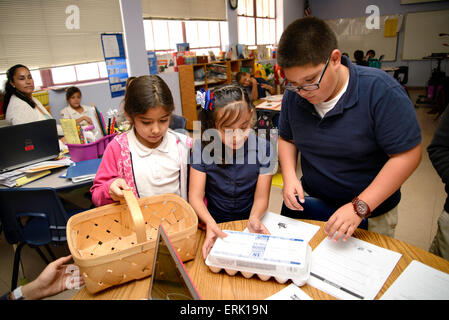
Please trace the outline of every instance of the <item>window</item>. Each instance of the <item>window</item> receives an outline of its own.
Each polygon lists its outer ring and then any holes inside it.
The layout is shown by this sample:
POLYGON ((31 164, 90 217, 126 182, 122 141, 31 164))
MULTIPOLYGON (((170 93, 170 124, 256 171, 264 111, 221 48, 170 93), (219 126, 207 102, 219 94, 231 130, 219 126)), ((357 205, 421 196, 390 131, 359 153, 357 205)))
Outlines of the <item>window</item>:
POLYGON ((150 20, 146 19, 144 22, 144 27, 146 50, 151 51, 176 51, 176 44, 188 42, 190 46, 190 50, 194 50, 197 54, 201 54, 205 53, 209 50, 217 51, 224 50, 226 45, 229 43, 228 36, 228 27, 227 22, 213 21, 192 21, 170 20, 150 20))
POLYGON ((78 82, 85 82, 94 80, 98 80, 107 78, 107 71, 106 66, 104 61, 98 62, 82 64, 52 68, 50 69, 52 81, 50 79, 50 83, 46 83, 46 86, 50 86, 54 85, 71 83, 75 84, 78 82))
POLYGON ((275 7, 276 3, 275 0, 239 0, 238 7, 238 35, 239 43, 246 44, 251 46, 258 45, 274 45, 276 41, 276 14, 275 7))

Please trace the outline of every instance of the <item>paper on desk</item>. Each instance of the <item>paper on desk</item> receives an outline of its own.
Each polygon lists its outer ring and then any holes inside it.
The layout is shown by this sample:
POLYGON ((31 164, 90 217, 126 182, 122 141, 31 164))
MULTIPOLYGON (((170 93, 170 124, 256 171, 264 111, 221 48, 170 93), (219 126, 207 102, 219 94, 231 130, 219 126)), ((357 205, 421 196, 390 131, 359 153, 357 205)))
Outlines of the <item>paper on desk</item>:
MULTIPOLYGON (((311 240, 320 227, 316 225, 310 224, 274 213, 270 212, 266 212, 264 216, 261 221, 266 227, 272 235, 281 236, 286 237, 299 238, 307 242, 311 240)), ((250 232, 247 228, 243 232, 250 232)))
POLYGON ((415 260, 413 260, 390 287, 381 298, 381 300, 449 300, 449 274, 440 271, 415 260))
POLYGON ((345 242, 335 242, 326 238, 318 245, 312 253, 312 257, 311 274, 307 283, 312 286, 340 299, 348 300, 357 299, 371 300, 375 298, 397 263, 401 256, 401 254, 369 243, 352 237, 345 242))
POLYGON ((58 160, 46 161, 41 162, 28 166, 18 169, 19 171, 23 172, 32 173, 51 169, 66 166, 70 166, 72 162, 70 158, 66 157, 63 158, 58 160))
POLYGON ((301 289, 293 283, 291 284, 275 294, 265 299, 266 300, 314 300, 301 289))

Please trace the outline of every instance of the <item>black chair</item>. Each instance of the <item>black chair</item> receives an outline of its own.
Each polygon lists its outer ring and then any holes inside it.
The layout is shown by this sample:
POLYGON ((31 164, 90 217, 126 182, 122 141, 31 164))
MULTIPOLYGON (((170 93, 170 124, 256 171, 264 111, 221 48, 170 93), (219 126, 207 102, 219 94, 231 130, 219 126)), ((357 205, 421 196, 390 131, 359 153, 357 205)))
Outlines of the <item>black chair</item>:
POLYGON ((406 86, 406 85, 408 81, 408 73, 409 67, 407 66, 401 66, 397 68, 399 69, 397 70, 395 70, 393 76, 402 86, 409 97, 410 97, 408 90, 406 86))
MULTIPOLYGON (((329 219, 338 208, 317 198, 306 196, 304 196, 305 202, 301 206, 305 209, 302 211, 297 211, 289 209, 284 203, 282 204, 281 215, 296 219, 303 219, 323 221, 328 221, 329 219)), ((368 223, 366 219, 364 219, 357 228, 368 230, 368 223)))
MULTIPOLYGON (((17 244, 14 257, 14 263, 11 284, 11 290, 15 289, 17 285, 20 257, 23 246, 27 245, 36 250, 44 262, 48 265, 49 261, 39 247, 44 246, 52 259, 55 260, 56 258, 49 245, 51 243, 57 243, 66 242, 66 225, 70 216, 64 208, 54 189, 50 188, 41 188, 37 189, 33 188, 13 188, 9 189, 0 189, 0 218, 6 241, 12 245, 17 244)), ((79 210, 71 213, 74 214, 81 211, 79 210)))
POLYGON ((404 86, 408 81, 408 73, 409 67, 407 66, 402 66, 398 67, 398 70, 395 70, 394 73, 393 77, 402 85, 404 86))
POLYGON ((186 119, 185 117, 173 114, 172 115, 171 120, 169 126, 170 129, 174 130, 179 129, 184 129, 185 131, 186 123, 186 119))

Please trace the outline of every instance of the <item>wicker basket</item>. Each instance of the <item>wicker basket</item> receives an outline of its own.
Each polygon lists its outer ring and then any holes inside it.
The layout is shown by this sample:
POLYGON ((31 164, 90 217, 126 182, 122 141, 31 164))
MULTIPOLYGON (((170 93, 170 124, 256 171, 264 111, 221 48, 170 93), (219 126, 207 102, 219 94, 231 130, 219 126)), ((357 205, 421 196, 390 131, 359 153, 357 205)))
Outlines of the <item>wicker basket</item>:
POLYGON ((131 191, 124 191, 126 203, 120 204, 111 204, 97 208, 72 216, 67 223, 67 242, 73 258, 83 277, 88 291, 94 293, 115 285, 121 284, 136 279, 140 279, 151 275, 156 241, 159 225, 162 225, 167 232, 182 261, 194 259, 198 218, 190 205, 182 198, 172 194, 168 194, 137 199, 131 191))

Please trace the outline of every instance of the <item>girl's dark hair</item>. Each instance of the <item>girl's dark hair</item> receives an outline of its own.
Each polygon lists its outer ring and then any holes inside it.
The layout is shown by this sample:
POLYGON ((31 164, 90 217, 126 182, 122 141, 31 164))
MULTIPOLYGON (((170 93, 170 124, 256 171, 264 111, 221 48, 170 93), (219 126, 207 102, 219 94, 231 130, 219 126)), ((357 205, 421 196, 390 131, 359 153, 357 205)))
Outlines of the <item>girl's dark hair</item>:
POLYGON ((146 75, 137 77, 130 83, 125 93, 125 100, 124 109, 127 114, 132 118, 137 115, 146 113, 150 107, 162 106, 170 115, 174 110, 174 104, 171 92, 167 84, 157 75, 146 75))
POLYGON ((315 66, 326 62, 328 58, 334 49, 338 49, 338 43, 335 34, 329 26, 323 20, 310 16, 296 20, 289 25, 284 31, 279 42, 277 53, 277 62, 282 68, 299 67, 311 64, 315 66))
MULTIPOLYGON (((201 137, 203 132, 209 129, 217 129, 231 125, 239 120, 244 115, 246 111, 250 112, 254 107, 246 90, 238 85, 226 85, 215 88, 213 92, 214 96, 214 105, 212 110, 206 110, 202 109, 199 113, 198 117, 201 122, 201 130, 202 128, 201 137), (220 113, 221 115, 219 119, 216 117, 220 113)), ((224 151, 226 145, 222 144, 222 159, 217 159, 218 161, 217 165, 221 165, 225 166, 224 151)), ((201 139, 201 150, 203 150, 209 142, 205 140, 201 139)))
POLYGON ((80 97, 82 94, 79 88, 75 86, 72 86, 66 89, 66 100, 68 101, 70 97, 71 97, 76 93, 80 93, 80 97))
POLYGON ((201 127, 203 131, 210 129, 218 129, 221 127, 229 125, 239 120, 243 115, 245 110, 251 111, 254 107, 250 100, 248 93, 245 89, 238 85, 225 85, 217 88, 213 92, 214 97, 213 110, 206 110, 202 109, 199 113, 198 117, 201 122, 201 127), (217 115, 222 109, 223 111, 222 116, 217 120, 217 115))
POLYGON ((11 85, 9 81, 14 82, 14 76, 17 69, 21 68, 25 68, 29 70, 26 66, 19 64, 17 64, 8 69, 7 73, 7 79, 5 85, 5 93, 3 107, 3 113, 6 115, 7 108, 10 101, 12 95, 15 95, 20 99, 24 101, 30 105, 30 107, 35 108, 36 105, 34 101, 11 85))

